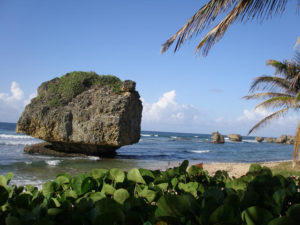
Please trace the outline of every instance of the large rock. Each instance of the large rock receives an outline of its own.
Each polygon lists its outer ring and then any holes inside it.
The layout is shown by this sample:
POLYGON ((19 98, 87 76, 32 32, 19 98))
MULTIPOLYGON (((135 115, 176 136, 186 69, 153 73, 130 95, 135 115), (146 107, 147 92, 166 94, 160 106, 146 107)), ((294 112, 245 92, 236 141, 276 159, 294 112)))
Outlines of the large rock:
POLYGON ((278 143, 282 144, 286 143, 287 139, 287 135, 281 135, 280 137, 276 138, 275 142, 278 143))
POLYGON ((222 135, 218 132, 213 132, 212 135, 212 139, 213 141, 211 142, 218 144, 224 144, 225 140, 224 141, 224 136, 222 135))
POLYGON ((16 132, 28 135, 41 139, 51 143, 49 146, 55 151, 71 153, 79 153, 87 155, 114 155, 116 150, 122 146, 132 144, 138 142, 140 137, 140 128, 142 109, 142 105, 139 94, 135 89, 135 82, 131 81, 126 81, 122 82, 117 78, 113 76, 100 76, 91 72, 73 72, 60 78, 56 78, 40 85, 38 89, 38 96, 32 100, 26 107, 17 124, 16 132))
POLYGON ((238 134, 230 134, 226 136, 231 140, 229 141, 240 142, 242 141, 242 136, 238 134))
POLYGON ((260 143, 264 140, 264 137, 256 137, 255 140, 260 143))

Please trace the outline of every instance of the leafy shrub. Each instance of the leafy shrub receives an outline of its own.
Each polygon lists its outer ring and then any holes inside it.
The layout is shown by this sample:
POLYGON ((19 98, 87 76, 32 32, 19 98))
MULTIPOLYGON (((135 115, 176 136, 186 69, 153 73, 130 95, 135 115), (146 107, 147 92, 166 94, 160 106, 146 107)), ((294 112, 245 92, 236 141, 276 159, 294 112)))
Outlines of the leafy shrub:
POLYGON ((140 224, 144 225, 159 224, 201 224, 205 225, 218 224, 250 224, 259 225, 264 224, 268 225, 277 224, 297 224, 300 220, 300 205, 299 180, 288 178, 278 175, 273 176, 269 169, 255 166, 245 175, 237 179, 229 177, 226 171, 219 171, 213 176, 209 176, 207 171, 192 165, 187 172, 188 161, 184 161, 179 167, 175 167, 163 172, 158 170, 153 171, 135 168, 127 172, 117 169, 94 169, 89 173, 80 174, 74 177, 64 173, 59 175, 52 181, 45 182, 41 191, 31 185, 16 187, 18 186, 8 184, 13 175, 0 176, 0 224, 106 224, 140 224))
POLYGON ((54 83, 49 83, 47 87, 47 92, 42 94, 48 99, 48 104, 50 107, 59 106, 66 102, 69 102, 70 100, 89 88, 94 85, 101 86, 108 86, 112 88, 115 93, 119 93, 122 83, 120 79, 115 76, 109 75, 98 75, 97 73, 93 72, 75 71, 68 73, 59 78, 59 80, 54 83))

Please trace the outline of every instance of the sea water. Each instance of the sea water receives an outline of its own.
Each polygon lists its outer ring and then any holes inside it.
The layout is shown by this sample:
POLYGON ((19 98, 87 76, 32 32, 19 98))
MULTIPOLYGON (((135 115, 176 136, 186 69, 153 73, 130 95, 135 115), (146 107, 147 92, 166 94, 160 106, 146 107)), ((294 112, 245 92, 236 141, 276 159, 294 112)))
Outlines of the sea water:
POLYGON ((94 168, 120 168, 126 170, 137 167, 140 167, 152 169, 156 168, 163 169, 187 159, 191 164, 196 163, 227 162, 256 162, 279 161, 291 160, 293 153, 293 146, 289 145, 270 143, 259 143, 254 140, 254 137, 243 137, 243 142, 231 142, 225 137, 225 144, 213 144, 209 142, 211 135, 207 134, 178 133, 168 132, 142 131, 139 143, 132 145, 123 147, 117 150, 117 156, 113 159, 98 158, 93 156, 85 157, 58 157, 35 155, 31 155, 23 153, 24 146, 41 142, 41 140, 20 134, 15 133, 16 124, 12 123, 0 123, 0 174, 5 174, 8 172, 12 172, 16 175, 11 182, 19 185, 32 184, 39 186, 47 180, 54 179, 57 174, 65 172, 74 175, 84 172, 87 172, 94 168))

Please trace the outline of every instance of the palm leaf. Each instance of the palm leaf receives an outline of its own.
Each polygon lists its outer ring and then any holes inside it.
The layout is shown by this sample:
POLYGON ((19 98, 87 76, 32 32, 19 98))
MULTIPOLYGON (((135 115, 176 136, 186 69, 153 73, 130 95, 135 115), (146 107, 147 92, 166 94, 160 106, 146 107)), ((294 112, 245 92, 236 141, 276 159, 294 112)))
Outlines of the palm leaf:
POLYGON ((300 100, 300 91, 299 91, 295 99, 296 102, 299 102, 300 100))
POLYGON ((170 45, 172 45, 174 41, 178 38, 178 39, 174 52, 176 52, 185 41, 187 39, 192 37, 194 33, 199 33, 215 20, 218 14, 222 12, 228 8, 230 8, 234 1, 235 0, 211 0, 197 11, 187 22, 182 28, 178 30, 176 34, 173 35, 170 39, 165 42, 162 46, 161 52, 163 53, 167 51, 170 45))
POLYGON ((288 66, 289 66, 287 61, 282 62, 275 60, 271 59, 266 62, 266 65, 271 66, 275 68, 275 74, 282 74, 286 75, 287 74, 288 66))
MULTIPOLYGON (((297 48, 300 43, 300 36, 299 36, 294 47, 295 48, 297 48)), ((298 8, 300 8, 300 2, 298 5, 298 8)))
POLYGON ((283 106, 287 107, 296 108, 297 107, 297 103, 295 101, 295 97, 287 96, 277 96, 279 97, 274 97, 267 100, 261 103, 254 108, 256 108, 265 107, 263 108, 268 108, 273 107, 271 108, 283 107, 283 106))
POLYGON ((196 52, 203 48, 203 55, 207 55, 211 47, 219 40, 220 40, 227 30, 229 26, 237 20, 241 22, 255 19, 263 20, 282 13, 285 9, 287 0, 272 0, 268 1, 264 0, 211 0, 197 11, 195 15, 191 18, 188 21, 181 29, 162 45, 162 49, 161 52, 164 53, 177 38, 178 40, 174 52, 176 52, 184 42, 195 34, 197 35, 213 22, 214 22, 217 16, 225 12, 230 11, 227 16, 205 35, 196 48, 196 52))
POLYGON ((277 88, 282 89, 288 92, 290 87, 291 87, 291 83, 285 79, 281 78, 282 77, 266 76, 261 76, 256 78, 255 78, 251 86, 249 92, 254 91, 258 89, 262 89, 262 90, 266 89, 270 89, 271 90, 277 88))
POLYGON ((299 160, 299 155, 298 153, 300 141, 300 124, 299 122, 295 138, 295 142, 293 156, 293 167, 297 166, 296 165, 297 160, 299 160))
POLYGON ((247 136, 255 130, 261 127, 271 120, 279 117, 280 116, 284 115, 289 109, 290 108, 286 108, 282 109, 273 113, 270 115, 266 117, 252 127, 248 133, 247 136))
POLYGON ((242 97, 243 98, 247 100, 254 99, 262 99, 266 98, 281 97, 294 97, 291 95, 283 93, 271 92, 264 92, 262 93, 258 93, 242 97))

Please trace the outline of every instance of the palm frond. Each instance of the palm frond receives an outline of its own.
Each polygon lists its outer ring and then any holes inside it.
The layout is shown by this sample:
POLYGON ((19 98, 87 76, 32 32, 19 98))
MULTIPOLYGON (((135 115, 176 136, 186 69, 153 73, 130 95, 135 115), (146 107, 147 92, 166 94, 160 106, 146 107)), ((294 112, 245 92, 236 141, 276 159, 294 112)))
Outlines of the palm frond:
POLYGON ((294 97, 291 95, 283 93, 271 92, 264 92, 262 93, 258 93, 250 95, 248 95, 241 98, 248 100, 253 99, 262 99, 266 98, 281 97, 294 97))
POLYGON ((218 14, 231 7, 233 3, 236 0, 211 0, 197 11, 184 25, 183 27, 178 30, 176 34, 175 34, 162 45, 161 53, 163 53, 167 51, 170 46, 178 37, 178 39, 174 52, 176 52, 180 47, 187 39, 192 37, 195 33, 199 33, 209 25, 215 20, 218 14))
POLYGON ((291 85, 291 83, 285 79, 279 77, 269 76, 259 76, 261 77, 256 77, 250 87, 249 93, 250 92, 252 92, 258 89, 259 89, 263 90, 268 89, 272 90, 276 88, 282 89, 287 92, 289 92, 289 89, 291 85))
POLYGON ((271 120, 279 117, 280 116, 284 115, 289 109, 290 108, 285 108, 275 112, 268 116, 263 119, 251 128, 247 135, 247 136, 255 130, 261 127, 271 120))
POLYGON ((246 21, 255 19, 263 20, 282 13, 285 9, 287 0, 272 0, 268 1, 264 0, 211 0, 197 11, 195 15, 175 34, 163 44, 161 52, 163 53, 168 50, 171 44, 178 38, 174 52, 176 52, 184 42, 195 34, 198 35, 205 28, 213 22, 220 13, 231 10, 224 19, 220 22, 205 35, 196 48, 196 52, 203 48, 202 55, 207 55, 211 47, 219 40, 220 40, 227 30, 229 26, 237 20, 241 21, 246 21))
MULTIPOLYGON (((294 47, 295 48, 297 48, 300 43, 300 36, 299 36, 294 47)), ((299 7, 300 9, 299 5, 300 7, 300 3, 299 2, 298 9, 299 7)))
POLYGON ((287 74, 288 66, 289 66, 287 61, 282 62, 275 60, 271 60, 273 59, 266 61, 266 65, 271 66, 275 68, 275 74, 287 74))
POLYGON ((298 152, 300 144, 300 124, 299 122, 295 138, 294 150, 293 155, 293 167, 297 166, 296 165, 296 163, 299 159, 299 156, 298 152))
POLYGON ((297 106, 297 104, 295 100, 295 97, 285 96, 281 96, 277 97, 274 97, 267 100, 261 103, 255 107, 256 109, 261 107, 268 108, 274 108, 283 107, 296 108, 297 106))

